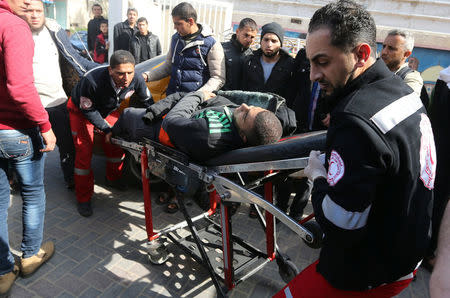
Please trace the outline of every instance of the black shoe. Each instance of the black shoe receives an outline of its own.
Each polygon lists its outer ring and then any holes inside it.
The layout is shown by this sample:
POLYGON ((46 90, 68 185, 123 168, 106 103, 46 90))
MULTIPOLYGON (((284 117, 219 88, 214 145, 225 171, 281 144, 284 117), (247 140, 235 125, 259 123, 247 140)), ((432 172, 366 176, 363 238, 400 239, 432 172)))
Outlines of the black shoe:
POLYGON ((124 179, 120 179, 112 181, 111 181, 106 178, 105 179, 105 185, 109 187, 111 187, 120 191, 127 191, 128 189, 128 185, 125 181, 124 179))
POLYGON ((296 214, 292 214, 290 213, 289 215, 292 219, 298 223, 302 218, 303 217, 303 213, 296 214))
POLYGON ((90 217, 93 213, 92 206, 91 208, 91 203, 90 201, 88 202, 78 202, 77 205, 77 209, 80 215, 86 217, 90 217))

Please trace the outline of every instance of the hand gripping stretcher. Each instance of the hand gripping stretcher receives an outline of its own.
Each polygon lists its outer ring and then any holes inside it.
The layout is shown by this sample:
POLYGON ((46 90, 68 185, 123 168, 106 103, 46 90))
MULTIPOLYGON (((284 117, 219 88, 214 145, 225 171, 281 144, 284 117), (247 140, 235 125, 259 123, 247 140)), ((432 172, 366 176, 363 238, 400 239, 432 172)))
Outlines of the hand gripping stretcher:
POLYGON ((191 162, 188 156, 174 149, 150 140, 137 143, 114 138, 112 142, 126 150, 141 164, 141 168, 149 260, 155 264, 163 264, 168 258, 168 252, 160 236, 167 237, 187 252, 198 262, 207 268, 219 296, 224 296, 226 291, 231 290, 239 283, 255 273, 270 261, 276 260, 279 268, 279 272, 284 281, 288 282, 299 273, 294 264, 277 249, 274 217, 300 236, 307 245, 316 248, 321 246, 322 232, 315 221, 309 221, 314 215, 310 215, 298 223, 274 206, 273 184, 289 175, 306 167, 310 150, 324 150, 326 131, 321 131, 294 136, 274 144, 237 149, 207 161, 202 164, 191 162), (162 179, 177 189, 177 201, 186 220, 156 232, 153 227, 150 186, 149 181, 151 174, 162 179), (257 207, 260 221, 266 233, 266 251, 261 251, 231 233, 231 202, 250 203, 257 207), (199 215, 191 217, 185 207, 184 199, 193 196, 200 187, 206 187, 209 193, 210 209, 199 215), (185 227, 189 228, 191 234, 182 240, 173 238, 171 232, 185 227), (199 230, 193 223, 203 219, 209 225, 199 230), (224 264, 218 270, 212 267, 218 259, 224 264), (258 194, 254 189, 263 187, 263 195, 258 194), (218 258, 217 252, 223 254, 218 258), (224 283, 225 288, 222 287, 220 281, 224 283))

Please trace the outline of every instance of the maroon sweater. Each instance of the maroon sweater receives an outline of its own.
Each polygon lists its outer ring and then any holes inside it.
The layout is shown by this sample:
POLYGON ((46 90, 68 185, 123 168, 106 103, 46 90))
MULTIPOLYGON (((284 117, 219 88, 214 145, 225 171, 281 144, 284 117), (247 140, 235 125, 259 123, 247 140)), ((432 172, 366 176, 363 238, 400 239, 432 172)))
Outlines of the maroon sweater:
POLYGON ((51 125, 46 111, 42 105, 40 98, 33 83, 34 79, 32 65, 34 50, 34 44, 30 29, 26 22, 13 14, 6 1, 0 1, 0 130, 15 129, 25 129, 39 126, 42 133, 51 129, 51 125))

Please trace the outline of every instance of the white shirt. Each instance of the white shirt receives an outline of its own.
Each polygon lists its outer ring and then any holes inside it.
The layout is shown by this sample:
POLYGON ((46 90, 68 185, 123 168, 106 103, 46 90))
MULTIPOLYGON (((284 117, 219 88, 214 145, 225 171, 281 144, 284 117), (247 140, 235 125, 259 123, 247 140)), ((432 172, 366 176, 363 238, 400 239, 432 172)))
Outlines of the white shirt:
POLYGON ((33 69, 35 81, 34 83, 41 99, 42 104, 46 108, 57 106, 68 100, 63 88, 61 73, 59 62, 59 53, 57 47, 52 38, 47 28, 44 26, 40 32, 33 32, 33 37, 35 45, 33 61, 33 69))

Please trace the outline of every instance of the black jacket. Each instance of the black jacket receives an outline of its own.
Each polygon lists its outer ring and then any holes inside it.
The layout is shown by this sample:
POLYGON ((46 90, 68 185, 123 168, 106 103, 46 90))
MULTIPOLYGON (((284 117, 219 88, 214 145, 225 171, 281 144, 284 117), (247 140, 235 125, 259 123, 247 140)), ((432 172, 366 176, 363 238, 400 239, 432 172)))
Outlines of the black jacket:
POLYGON ((87 119, 97 128, 106 133, 111 130, 110 126, 104 119, 113 111, 117 109, 122 101, 135 93, 141 101, 143 106, 148 106, 153 103, 150 93, 141 75, 135 75, 132 81, 128 87, 123 89, 117 94, 112 85, 113 84, 111 76, 109 75, 108 66, 101 66, 86 73, 81 79, 72 92, 72 100, 75 106, 77 106, 87 119))
POLYGON ((88 49, 90 51, 94 51, 96 37, 101 33, 100 28, 100 22, 106 19, 102 16, 99 17, 101 18, 94 18, 89 21, 87 30, 88 38, 87 37, 88 49))
POLYGON ((130 40, 138 31, 139 33, 137 26, 135 25, 132 29, 129 25, 128 19, 123 22, 119 23, 114 26, 114 51, 121 50, 125 50, 129 51, 130 49, 130 40))
MULTIPOLYGON (((150 32, 145 36, 146 42, 146 48, 148 59, 155 57, 160 55, 162 51, 160 42, 158 37, 150 32)), ((145 61, 141 59, 141 50, 140 38, 144 38, 138 31, 130 40, 130 51, 134 57, 136 64, 145 61)))
POLYGON ((226 42, 222 43, 223 50, 225 55, 226 75, 226 82, 222 89, 223 90, 241 90, 242 80, 242 70, 246 55, 247 56, 252 55, 252 50, 249 48, 244 48, 239 42, 236 38, 236 34, 233 34, 230 40, 226 42))
POLYGON ((381 59, 354 80, 346 85, 330 102, 332 106, 331 120, 326 143, 326 156, 328 171, 328 178, 315 179, 312 200, 316 219, 322 228, 325 236, 317 269, 331 285, 339 289, 361 291, 395 281, 413 272, 424 255, 428 246, 430 229, 430 213, 432 202, 436 163, 436 156, 430 123, 420 99, 401 79, 390 72, 381 59))
POLYGON ((312 83, 310 80, 310 63, 306 56, 306 52, 304 48, 301 48, 298 52, 294 61, 293 74, 291 81, 287 87, 288 89, 286 99, 288 107, 295 111, 297 122, 297 133, 306 132, 312 130, 326 130, 327 128, 323 125, 321 121, 329 111, 327 107, 326 99, 320 93, 312 116, 312 127, 310 128, 308 123, 311 109, 313 109, 312 104, 312 83))
POLYGON ((294 60, 287 52, 282 49, 280 51, 281 56, 280 58, 273 68, 271 74, 265 84, 264 81, 264 72, 260 61, 262 54, 262 50, 258 49, 252 56, 248 56, 245 60, 242 79, 242 90, 249 91, 269 92, 277 94, 285 98, 288 94, 288 86, 292 77, 294 64, 294 60))

